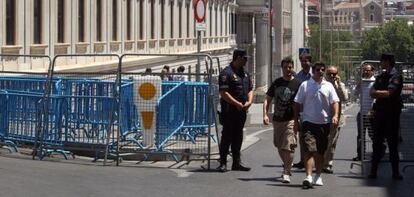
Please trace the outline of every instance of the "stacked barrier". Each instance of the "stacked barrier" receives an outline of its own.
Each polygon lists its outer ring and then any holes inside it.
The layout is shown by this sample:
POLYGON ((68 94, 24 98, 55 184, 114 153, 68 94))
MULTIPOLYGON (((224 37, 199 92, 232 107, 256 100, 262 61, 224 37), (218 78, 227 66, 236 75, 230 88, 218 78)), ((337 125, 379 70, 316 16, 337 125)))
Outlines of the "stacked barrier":
POLYGON ((136 150, 148 150, 154 153, 168 152, 179 155, 183 149, 191 149, 192 153, 198 153, 209 156, 210 152, 210 139, 215 140, 209 129, 214 125, 214 114, 211 109, 211 88, 209 83, 203 82, 187 82, 165 81, 161 83, 162 95, 156 100, 155 113, 156 122, 154 136, 152 140, 145 139, 144 131, 134 86, 136 82, 132 79, 123 78, 120 69, 112 79, 101 76, 97 73, 92 77, 82 74, 59 73, 54 71, 55 59, 47 74, 39 74, 35 77, 17 73, 0 76, 0 132, 0 144, 23 144, 36 150, 40 158, 52 152, 60 152, 66 157, 66 151, 78 150, 93 151, 99 148, 101 152, 108 150, 110 154, 114 154, 119 157, 120 148, 131 146, 136 150))

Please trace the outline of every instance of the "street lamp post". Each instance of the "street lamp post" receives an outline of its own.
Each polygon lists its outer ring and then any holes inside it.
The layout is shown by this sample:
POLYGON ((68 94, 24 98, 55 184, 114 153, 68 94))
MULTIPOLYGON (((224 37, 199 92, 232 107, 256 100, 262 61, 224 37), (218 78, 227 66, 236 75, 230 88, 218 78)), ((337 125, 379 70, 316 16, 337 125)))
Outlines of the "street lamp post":
POLYGON ((273 57, 273 10, 273 0, 269 0, 269 38, 270 40, 269 45, 269 49, 270 53, 269 58, 268 77, 268 85, 270 88, 270 84, 272 83, 272 71, 273 65, 272 67, 273 57))
POLYGON ((320 10, 319 27, 319 61, 322 61, 322 29, 323 13, 323 0, 320 0, 320 10))

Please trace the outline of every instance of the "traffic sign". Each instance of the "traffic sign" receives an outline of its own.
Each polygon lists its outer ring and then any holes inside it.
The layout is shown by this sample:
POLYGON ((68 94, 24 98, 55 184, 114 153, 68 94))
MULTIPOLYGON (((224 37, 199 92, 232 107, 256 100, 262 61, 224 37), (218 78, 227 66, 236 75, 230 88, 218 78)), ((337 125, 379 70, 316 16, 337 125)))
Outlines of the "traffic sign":
POLYGON ((310 55, 310 48, 299 48, 299 55, 308 54, 310 55))
POLYGON ((194 6, 195 18, 198 23, 203 23, 205 22, 206 14, 206 1, 204 0, 195 0, 194 2, 194 6))

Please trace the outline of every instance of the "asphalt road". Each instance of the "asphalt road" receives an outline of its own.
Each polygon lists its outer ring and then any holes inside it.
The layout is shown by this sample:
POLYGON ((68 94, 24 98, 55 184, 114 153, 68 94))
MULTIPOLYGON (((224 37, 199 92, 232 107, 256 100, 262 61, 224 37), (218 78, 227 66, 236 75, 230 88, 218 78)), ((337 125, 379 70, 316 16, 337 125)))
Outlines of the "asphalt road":
MULTIPOLYGON (((204 171, 200 169, 201 162, 195 161, 187 165, 174 164, 173 162, 139 163, 124 161, 119 167, 113 166, 102 166, 88 162, 67 162, 59 160, 47 161, 38 161, 23 157, 14 158, 4 154, 0 156, 0 197, 45 196, 141 196, 175 196, 179 197, 194 196, 224 196, 228 197, 255 196, 332 196, 336 197, 363 196, 411 196, 414 192, 414 168, 407 168, 405 175, 405 180, 396 182, 391 179, 389 164, 385 163, 381 165, 380 174, 378 180, 370 181, 360 175, 360 166, 355 166, 351 169, 351 158, 355 156, 356 146, 356 130, 355 117, 357 110, 355 105, 345 111, 346 118, 346 124, 341 131, 334 167, 334 174, 323 174, 325 186, 307 190, 300 188, 305 173, 300 170, 294 170, 291 184, 283 184, 277 179, 281 174, 281 162, 272 143, 272 131, 270 127, 252 126, 246 128, 246 139, 255 142, 243 150, 243 162, 253 168, 251 172, 234 172, 220 173, 212 171, 204 171)), ((213 162, 212 167, 217 166, 217 162, 213 162)), ((296 160, 300 157, 297 152, 296 160)))

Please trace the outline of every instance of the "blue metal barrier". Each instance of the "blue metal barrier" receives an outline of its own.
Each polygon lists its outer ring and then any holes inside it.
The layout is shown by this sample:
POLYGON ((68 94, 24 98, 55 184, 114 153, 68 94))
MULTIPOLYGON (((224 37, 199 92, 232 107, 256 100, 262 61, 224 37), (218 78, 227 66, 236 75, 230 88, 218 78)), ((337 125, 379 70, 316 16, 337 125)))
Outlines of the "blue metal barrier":
POLYGON ((179 97, 185 94, 185 86, 184 81, 167 92, 158 99, 156 109, 156 116, 157 124, 156 122, 155 144, 158 151, 163 151, 165 145, 171 137, 175 134, 180 131, 180 130, 184 124, 185 119, 184 112, 184 100, 179 97))
MULTIPOLYGON (((209 127, 208 122, 209 107, 208 96, 208 90, 209 86, 208 83, 200 82, 186 82, 185 107, 185 122, 182 130, 179 137, 183 136, 187 139, 191 140, 194 143, 196 143, 196 138, 199 136, 208 136, 207 128, 209 127)), ((212 137, 213 140, 215 140, 214 136, 210 135, 209 137, 212 137)), ((213 115, 210 120, 213 120, 213 115)), ((214 113, 209 113, 212 115, 214 113)), ((213 124, 209 126, 214 126, 213 124)))
POLYGON ((114 124, 109 119, 113 103, 113 96, 115 89, 115 83, 110 81, 87 80, 85 79, 80 80, 66 79, 64 83, 63 95, 66 103, 64 111, 65 115, 65 123, 64 127, 66 131, 66 142, 72 142, 88 144, 105 144, 108 130, 109 124, 114 124))
POLYGON ((119 141, 122 142, 131 143, 137 146, 141 149, 144 149, 145 143, 142 138, 140 119, 139 119, 137 106, 134 103, 134 92, 133 88, 135 83, 131 80, 125 80, 121 86, 120 95, 121 108, 120 121, 120 137, 119 141))
MULTIPOLYGON (((43 97, 46 80, 44 77, 4 76, 0 78, 0 101, 1 105, 0 110, 0 138, 2 142, 9 142, 33 144, 39 139, 48 152, 47 147, 64 154, 59 148, 65 149, 67 144, 72 146, 83 145, 105 145, 109 133, 108 128, 116 124, 116 118, 119 114, 119 125, 120 139, 116 139, 116 134, 111 135, 110 148, 121 142, 126 142, 134 145, 142 149, 146 146, 142 138, 140 119, 137 107, 134 103, 133 80, 121 80, 120 99, 114 102, 113 95, 116 90, 115 82, 97 79, 68 78, 62 77, 53 79, 53 89, 48 100, 48 117, 42 128, 41 136, 37 136, 37 126, 41 122, 43 97), (115 109, 112 120, 110 112, 115 109), (122 110, 117 109, 119 105, 122 110)), ((208 83, 200 82, 180 82, 162 81, 162 95, 157 102, 156 111, 156 123, 155 141, 156 151, 164 151, 168 141, 175 137, 179 137, 196 143, 197 136, 207 136, 209 104, 208 99, 208 83)))

